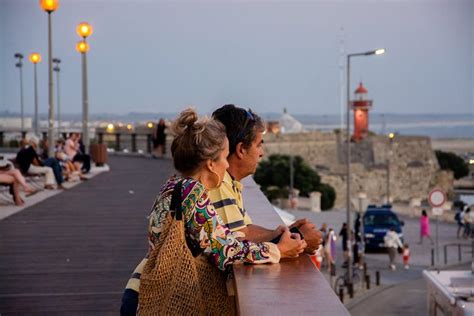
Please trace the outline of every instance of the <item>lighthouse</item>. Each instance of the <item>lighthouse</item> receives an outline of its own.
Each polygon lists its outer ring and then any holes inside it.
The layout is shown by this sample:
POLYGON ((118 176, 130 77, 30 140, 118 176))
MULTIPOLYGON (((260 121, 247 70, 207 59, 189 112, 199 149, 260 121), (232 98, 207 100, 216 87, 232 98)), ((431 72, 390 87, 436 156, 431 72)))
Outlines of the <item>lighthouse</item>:
POLYGON ((368 127, 369 121, 368 113, 372 106, 372 100, 368 100, 367 96, 368 92, 361 82, 355 92, 354 100, 351 101, 351 107, 354 113, 354 133, 352 139, 357 142, 367 137, 369 129, 368 127))

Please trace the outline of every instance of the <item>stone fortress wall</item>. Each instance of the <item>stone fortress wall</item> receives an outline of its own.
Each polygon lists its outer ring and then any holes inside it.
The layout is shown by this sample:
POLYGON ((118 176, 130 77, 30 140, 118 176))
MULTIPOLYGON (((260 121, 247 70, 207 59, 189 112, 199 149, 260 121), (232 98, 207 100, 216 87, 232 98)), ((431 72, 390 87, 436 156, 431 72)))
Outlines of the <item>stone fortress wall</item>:
MULTIPOLYGON (((357 198, 359 192, 365 192, 370 203, 381 204, 386 199, 387 167, 387 159, 390 155, 390 193, 391 201, 407 203, 413 198, 426 199, 429 192, 435 185, 440 187, 448 192, 452 191, 453 179, 452 173, 440 170, 436 157, 431 145, 430 137, 412 136, 396 136, 391 145, 387 137, 381 136, 370 136, 358 143, 351 143, 351 198, 357 198)), ((322 181, 330 184, 335 188, 337 195, 335 208, 345 207, 346 187, 346 154, 345 133, 313 131, 309 132, 289 134, 269 134, 264 137, 265 154, 267 157, 272 154, 288 154, 299 155, 321 175, 322 181)))

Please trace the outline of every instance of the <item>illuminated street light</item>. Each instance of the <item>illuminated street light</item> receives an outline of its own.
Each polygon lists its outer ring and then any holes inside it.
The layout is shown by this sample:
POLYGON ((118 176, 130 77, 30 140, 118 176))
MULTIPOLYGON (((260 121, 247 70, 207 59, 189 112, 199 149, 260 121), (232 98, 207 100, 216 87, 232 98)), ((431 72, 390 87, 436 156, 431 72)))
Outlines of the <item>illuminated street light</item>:
POLYGON ((34 117, 34 131, 35 135, 38 135, 38 129, 39 125, 38 116, 38 97, 37 76, 37 68, 36 64, 40 62, 41 62, 41 56, 40 54, 35 52, 35 53, 30 54, 29 59, 32 62, 34 66, 34 98, 35 102, 34 117))
MULTIPOLYGON (((352 228, 351 220, 350 205, 351 207, 350 188, 350 163, 351 159, 350 140, 350 107, 350 62, 352 57, 378 55, 385 53, 385 49, 378 49, 374 50, 360 53, 353 53, 347 55, 347 87, 346 85, 347 92, 346 96, 347 98, 346 121, 346 139, 347 137, 346 152, 347 155, 346 160, 346 205, 347 227, 346 234, 347 232, 347 240, 349 253, 351 253, 351 226, 352 228)), ((352 265, 348 257, 347 268, 348 282, 348 289, 352 292, 352 265)))
POLYGON ((151 129, 153 128, 153 123, 152 122, 148 122, 147 125, 148 128, 151 129))
POLYGON ((76 49, 78 52, 83 54, 88 52, 89 51, 89 47, 88 43, 87 43, 83 41, 79 41, 76 45, 76 49))
POLYGON ((44 11, 48 13, 48 79, 49 77, 48 84, 49 109, 48 122, 48 143, 49 141, 48 153, 49 157, 54 157, 54 139, 53 135, 54 125, 54 111, 53 88, 53 76, 52 53, 52 35, 51 18, 51 14, 58 9, 59 5, 59 0, 39 0, 40 6, 44 11))
POLYGON ((89 23, 85 22, 81 22, 76 28, 76 31, 79 36, 83 38, 86 38, 90 36, 93 32, 93 28, 89 23))
POLYGON ((43 10, 49 13, 56 11, 59 6, 59 1, 57 0, 40 0, 40 5, 43 10))
POLYGON ((76 27, 76 31, 79 36, 84 39, 76 44, 76 50, 81 53, 82 59, 82 97, 83 101, 82 114, 82 137, 86 153, 89 153, 89 142, 88 119, 89 114, 88 87, 87 64, 87 53, 89 50, 89 46, 87 42, 86 43, 86 38, 92 34, 93 30, 92 26, 86 22, 82 22, 76 27))

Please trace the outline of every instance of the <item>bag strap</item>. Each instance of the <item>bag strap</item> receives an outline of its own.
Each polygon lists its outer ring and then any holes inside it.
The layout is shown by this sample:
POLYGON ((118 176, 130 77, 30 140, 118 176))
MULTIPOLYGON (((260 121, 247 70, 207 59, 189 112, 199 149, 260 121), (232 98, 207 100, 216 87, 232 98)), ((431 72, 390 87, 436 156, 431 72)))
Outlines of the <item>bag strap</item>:
POLYGON ((183 216, 182 203, 181 195, 182 187, 182 180, 175 185, 172 195, 172 197, 170 205, 170 210, 175 212, 174 213, 174 217, 177 221, 181 221, 183 216))
MULTIPOLYGON (((180 221, 183 219, 182 198, 181 199, 182 183, 183 179, 176 184, 174 188, 170 205, 170 211, 174 211, 171 213, 175 220, 180 221)), ((186 243, 193 256, 196 257, 202 254, 203 250, 200 245, 193 242, 185 237, 186 243)))

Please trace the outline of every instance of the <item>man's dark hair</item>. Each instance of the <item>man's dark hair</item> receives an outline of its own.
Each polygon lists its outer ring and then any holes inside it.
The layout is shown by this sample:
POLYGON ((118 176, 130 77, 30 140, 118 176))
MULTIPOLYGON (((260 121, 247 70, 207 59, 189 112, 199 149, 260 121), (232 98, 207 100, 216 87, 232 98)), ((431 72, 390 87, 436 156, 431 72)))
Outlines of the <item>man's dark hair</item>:
POLYGON ((235 153, 237 145, 242 141, 244 148, 249 148, 251 144, 255 139, 258 132, 263 132, 265 128, 263 121, 259 116, 250 110, 246 110, 231 104, 227 104, 213 112, 212 117, 220 122, 225 126, 227 137, 229 141, 229 155, 235 153))

